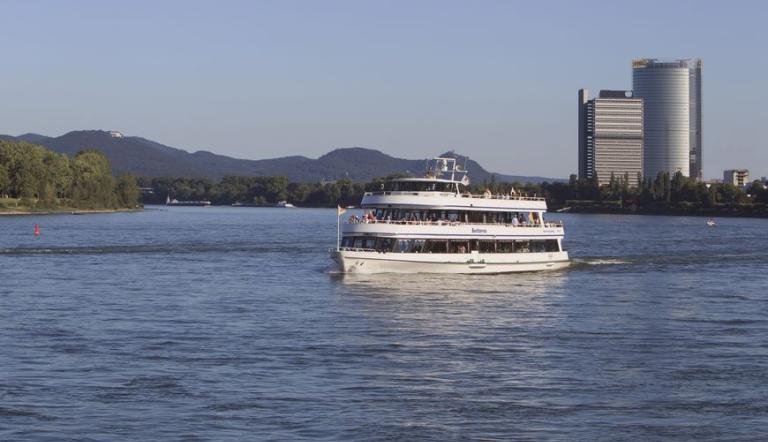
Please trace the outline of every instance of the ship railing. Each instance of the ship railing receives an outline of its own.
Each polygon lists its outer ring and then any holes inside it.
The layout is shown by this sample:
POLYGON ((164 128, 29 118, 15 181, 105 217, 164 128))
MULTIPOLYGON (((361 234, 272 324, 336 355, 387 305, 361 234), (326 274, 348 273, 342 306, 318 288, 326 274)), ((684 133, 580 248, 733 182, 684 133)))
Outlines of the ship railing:
POLYGON ((490 199, 501 200, 509 200, 532 201, 545 201, 545 198, 536 196, 519 195, 499 194, 472 194, 466 193, 461 195, 462 198, 490 199))
POLYGON ((426 191, 376 191, 374 192, 365 192, 363 196, 370 196, 377 195, 375 196, 386 195, 396 195, 413 196, 436 197, 436 196, 447 197, 455 196, 458 195, 454 192, 448 192, 426 191))
POLYGON ((377 191, 373 192, 365 192, 363 196, 387 196, 391 195, 400 196, 447 197, 452 197, 450 196, 465 198, 485 199, 504 200, 531 201, 545 201, 545 198, 536 196, 500 194, 473 194, 467 193, 459 194, 452 192, 418 191, 377 191))
POLYGON ((361 219, 350 217, 346 223, 349 224, 382 224, 401 225, 424 226, 494 226, 517 227, 540 228, 540 227, 551 228, 560 228, 564 226, 563 221, 545 221, 543 225, 539 223, 522 222, 518 224, 508 223, 472 223, 456 221, 427 221, 405 220, 390 220, 368 219, 363 218, 361 219))
POLYGON ((338 249, 344 251, 366 252, 375 252, 378 251, 374 248, 369 248, 349 247, 342 246, 338 249))

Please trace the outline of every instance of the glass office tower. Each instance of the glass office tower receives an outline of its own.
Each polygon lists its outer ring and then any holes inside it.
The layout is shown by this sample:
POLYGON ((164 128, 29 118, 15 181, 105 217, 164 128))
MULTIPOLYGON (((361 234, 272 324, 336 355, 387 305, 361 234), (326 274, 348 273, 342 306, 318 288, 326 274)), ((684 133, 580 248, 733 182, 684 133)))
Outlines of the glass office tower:
POLYGON ((654 180, 659 172, 665 171, 672 175, 679 171, 685 175, 700 178, 702 173, 701 119, 701 59, 686 60, 662 61, 654 59, 638 59, 633 61, 633 88, 635 96, 643 99, 644 113, 644 141, 643 152, 644 176, 654 180))

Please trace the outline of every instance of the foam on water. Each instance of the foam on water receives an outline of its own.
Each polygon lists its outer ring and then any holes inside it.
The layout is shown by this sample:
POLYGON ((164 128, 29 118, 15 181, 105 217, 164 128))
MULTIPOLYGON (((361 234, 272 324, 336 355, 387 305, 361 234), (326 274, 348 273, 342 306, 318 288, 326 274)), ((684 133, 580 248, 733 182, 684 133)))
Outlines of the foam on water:
POLYGON ((623 259, 604 259, 595 258, 591 259, 574 259, 573 262, 575 264, 582 264, 594 266, 603 265, 624 265, 631 264, 631 261, 623 259))

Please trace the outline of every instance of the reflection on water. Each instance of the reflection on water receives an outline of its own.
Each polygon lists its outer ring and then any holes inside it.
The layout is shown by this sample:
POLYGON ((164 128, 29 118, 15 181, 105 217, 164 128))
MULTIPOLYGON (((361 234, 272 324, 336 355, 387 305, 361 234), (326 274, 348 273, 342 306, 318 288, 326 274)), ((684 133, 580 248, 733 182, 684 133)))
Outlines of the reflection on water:
POLYGON ((522 301, 540 296, 558 296, 561 286, 567 282, 568 270, 559 271, 518 273, 512 274, 478 275, 405 274, 336 274, 331 276, 340 283, 344 293, 375 296, 390 295, 421 298, 448 297, 456 301, 502 297, 508 301, 512 299, 522 301))

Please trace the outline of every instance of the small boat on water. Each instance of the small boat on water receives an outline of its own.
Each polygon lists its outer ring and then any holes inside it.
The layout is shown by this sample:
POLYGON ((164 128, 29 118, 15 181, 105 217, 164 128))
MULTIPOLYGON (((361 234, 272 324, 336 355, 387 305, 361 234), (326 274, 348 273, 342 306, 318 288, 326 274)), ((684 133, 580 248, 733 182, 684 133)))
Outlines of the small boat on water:
POLYGON ((707 218, 706 222, 707 226, 712 227, 717 225, 716 221, 712 218, 707 218))
POLYGON ((211 201, 203 200, 194 200, 180 201, 176 199, 171 199, 168 195, 166 202, 166 206, 176 206, 199 207, 207 207, 212 205, 211 201))
POLYGON ((292 204, 285 201, 280 201, 272 204, 268 203, 260 203, 262 204, 254 203, 249 203, 237 202, 232 204, 232 207, 247 207, 268 208, 272 207, 283 208, 294 208, 296 207, 292 204))

